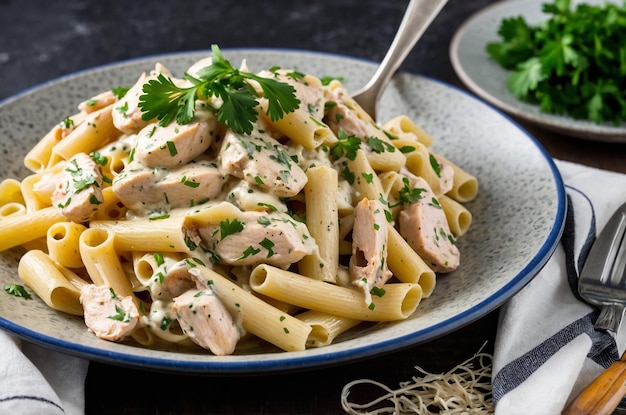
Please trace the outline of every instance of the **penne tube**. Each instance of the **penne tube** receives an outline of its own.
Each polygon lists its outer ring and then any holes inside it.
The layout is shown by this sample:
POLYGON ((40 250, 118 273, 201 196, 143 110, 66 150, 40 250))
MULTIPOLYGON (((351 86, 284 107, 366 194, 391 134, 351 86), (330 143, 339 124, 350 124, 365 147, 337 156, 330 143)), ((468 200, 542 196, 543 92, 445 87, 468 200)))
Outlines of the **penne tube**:
POLYGON ((359 320, 331 315, 314 310, 308 310, 297 315, 296 318, 310 325, 312 330, 307 340, 307 347, 320 347, 328 345, 332 343, 336 337, 362 322, 359 320))
MULTIPOLYGON (((387 131, 392 135, 402 140, 413 141, 417 141, 427 147, 431 146, 434 141, 432 137, 425 132, 418 126, 414 123, 412 119, 405 115, 400 115, 393 118, 382 125, 382 128, 387 131)), ((398 144, 393 140, 394 145, 398 144)), ((401 149, 401 146, 397 147, 401 149)))
POLYGON ((332 284, 306 277, 299 274, 264 264, 254 267, 250 279, 250 287, 256 292, 308 309, 320 311, 325 313, 358 320, 369 321, 390 321, 406 319, 414 312, 422 298, 422 288, 417 284, 401 283, 387 284, 383 286, 384 293, 381 297, 373 296, 372 304, 366 304, 365 296, 362 291, 332 284))
POLYGON ((55 157, 68 160, 78 153, 89 153, 100 148, 105 144, 116 139, 120 134, 113 124, 112 112, 113 110, 113 104, 89 114, 66 136, 53 147, 51 157, 53 164, 55 161, 55 157))
POLYGON ((321 166, 308 169, 306 173, 308 181, 304 188, 306 208, 306 220, 309 231, 317 243, 318 249, 317 254, 305 256, 298 265, 299 269, 302 274, 313 278, 330 282, 336 282, 336 278, 339 261, 339 228, 338 205, 338 175, 336 170, 330 167, 321 166))
POLYGON ((354 159, 347 162, 348 168, 354 173, 355 177, 354 183, 353 185, 356 190, 357 200, 354 201, 357 202, 364 198, 367 198, 371 200, 379 200, 384 197, 384 191, 382 185, 378 176, 370 164, 363 150, 358 150, 354 159))
POLYGON ((447 194, 448 196, 461 203, 469 202, 475 199, 478 193, 478 182, 477 178, 446 158, 438 154, 435 155, 454 169, 454 174, 453 187, 447 194))
POLYGON ((406 157, 400 150, 395 147, 389 137, 379 127, 370 122, 367 126, 366 137, 363 139, 371 149, 367 151, 367 157, 369 162, 373 169, 379 172, 392 171, 399 171, 406 163, 406 157))
POLYGON ((152 220, 149 218, 141 218, 130 220, 95 220, 90 223, 90 228, 104 230, 113 235, 115 239, 115 245, 119 251, 167 252, 188 252, 187 242, 183 230, 183 225, 185 221, 185 214, 174 214, 168 217, 152 220))
MULTIPOLYGON (((71 314, 76 315, 83 315, 83 309, 80 303, 80 288, 68 280, 66 276, 72 272, 66 269, 62 272, 59 265, 54 262, 50 257, 40 250, 30 250, 23 255, 18 264, 18 273, 23 282, 28 286, 51 308, 71 314)), ((73 276, 76 280, 81 279, 77 276, 73 276)))
POLYGON ((26 168, 35 173, 45 170, 49 165, 50 157, 51 159, 52 150, 62 138, 63 134, 63 130, 60 124, 57 124, 43 137, 39 140, 35 146, 28 152, 24 158, 24 164, 26 168))
POLYGON ((21 185, 20 181, 14 179, 8 178, 0 181, 0 207, 6 204, 13 203, 17 203, 25 205, 25 201, 22 194, 21 185))
POLYGON ((265 340, 286 351, 300 351, 305 350, 307 340, 311 331, 311 326, 270 305, 209 268, 202 266, 190 268, 190 272, 199 279, 215 289, 220 299, 235 318, 239 318, 245 330, 265 340))
POLYGON ((93 220, 118 220, 124 218, 128 208, 123 205, 117 196, 113 191, 112 187, 109 186, 102 189, 103 202, 98 208, 98 209, 93 216, 93 220))
POLYGON ((267 108, 268 104, 266 99, 260 100, 261 111, 268 123, 272 124, 277 130, 297 143, 308 149, 314 149, 325 143, 332 144, 338 140, 332 130, 325 124, 311 115, 306 109, 299 108, 292 112, 286 113, 279 120, 271 120, 267 114, 267 108))
POLYGON ((55 261, 61 265, 68 268, 78 268, 83 266, 79 245, 79 239, 81 234, 87 229, 84 225, 72 222, 60 222, 54 224, 48 228, 47 235, 47 247, 49 256, 55 261))
POLYGON ((53 189, 50 189, 49 192, 41 193, 35 189, 36 184, 42 179, 44 173, 36 173, 23 179, 21 183, 21 191, 27 211, 30 213, 51 206, 50 196, 52 193, 53 189))
POLYGON ((393 272, 394 276, 401 281, 407 283, 419 284, 422 289, 424 298, 429 297, 434 290, 436 283, 436 274, 412 248, 394 227, 388 226, 388 257, 387 257, 389 269, 393 272))
POLYGON ((23 215, 27 214, 27 210, 25 205, 21 203, 15 202, 11 202, 0 205, 0 221, 5 218, 16 215, 23 215))
POLYGON ((466 233, 471 226, 472 218, 471 212, 461 204, 452 198, 446 195, 442 195, 438 199, 444 211, 450 229, 454 236, 458 238, 466 233))
POLYGON ((104 229, 93 229, 91 228, 81 233, 79 240, 80 253, 86 269, 93 283, 100 286, 106 286, 112 288, 117 296, 121 297, 132 296, 133 292, 132 287, 124 272, 117 252, 114 243, 114 234, 104 229))
POLYGON ((0 252, 16 247, 46 236, 49 227, 56 223, 68 220, 63 216, 59 210, 52 206, 23 215, 12 215, 2 219, 0 222, 0 252))

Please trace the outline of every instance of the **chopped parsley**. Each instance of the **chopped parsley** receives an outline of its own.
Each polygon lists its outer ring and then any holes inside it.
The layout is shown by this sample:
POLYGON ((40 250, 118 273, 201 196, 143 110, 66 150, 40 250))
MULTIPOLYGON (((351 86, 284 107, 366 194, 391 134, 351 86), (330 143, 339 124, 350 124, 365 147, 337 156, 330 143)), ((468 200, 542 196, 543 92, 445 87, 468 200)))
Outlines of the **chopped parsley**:
POLYGON ((224 102, 219 108, 213 109, 219 122, 225 124, 236 133, 251 134, 253 127, 258 115, 256 108, 258 106, 257 95, 247 81, 254 80, 262 89, 264 98, 268 100, 267 114, 273 122, 280 119, 287 113, 292 112, 299 107, 300 102, 297 98, 293 86, 270 78, 266 78, 247 72, 236 69, 223 56, 217 45, 212 45, 212 64, 197 71, 197 78, 186 73, 183 78, 193 84, 189 87, 180 88, 168 77, 160 73, 156 79, 151 80, 143 86, 143 94, 138 98, 143 120, 158 119, 161 126, 166 126, 174 119, 180 124, 188 124, 194 116, 197 99, 219 98, 224 102))
POLYGON ((5 292, 9 294, 17 297, 21 297, 27 299, 32 299, 32 297, 26 290, 24 286, 17 284, 12 283, 4 284, 4 288, 5 292))
POLYGON ((361 140, 357 137, 353 135, 349 135, 343 130, 338 130, 338 141, 331 148, 329 154, 338 159, 344 156, 351 160, 355 160, 357 152, 360 148, 361 140))
POLYGON ((239 219, 234 219, 231 221, 228 219, 220 222, 220 239, 223 239, 230 235, 238 233, 242 231, 244 227, 244 223, 238 220, 239 219))

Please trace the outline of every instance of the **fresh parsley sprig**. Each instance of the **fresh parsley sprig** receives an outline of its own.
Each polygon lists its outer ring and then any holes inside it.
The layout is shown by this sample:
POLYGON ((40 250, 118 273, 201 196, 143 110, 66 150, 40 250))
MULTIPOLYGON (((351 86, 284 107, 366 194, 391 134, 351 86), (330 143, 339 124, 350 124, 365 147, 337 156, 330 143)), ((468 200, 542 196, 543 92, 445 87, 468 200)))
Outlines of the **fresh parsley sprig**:
POLYGON ((162 74, 147 82, 143 87, 143 94, 138 98, 143 120, 158 119, 161 126, 167 125, 174 119, 180 124, 188 124, 195 114, 196 100, 207 100, 212 97, 220 98, 223 103, 217 108, 213 108, 219 122, 225 124, 236 133, 250 134, 257 119, 258 93, 248 81, 256 81, 263 91, 263 97, 268 100, 267 114, 272 121, 277 121, 287 113, 295 111, 301 102, 297 98, 293 86, 275 79, 262 77, 252 73, 236 69, 223 56, 217 45, 212 45, 212 63, 198 71, 196 78, 185 72, 184 79, 190 82, 192 86, 179 88, 172 79, 162 74))
POLYGON ((621 5, 609 3, 594 5, 582 3, 572 9, 570 0, 554 0, 542 4, 542 10, 550 17, 539 25, 529 25, 522 16, 506 18, 501 21, 498 32, 500 40, 486 45, 488 55, 503 67, 512 71, 507 80, 507 88, 520 99, 537 104, 542 112, 568 115, 577 119, 617 123, 626 121, 626 3, 621 5))

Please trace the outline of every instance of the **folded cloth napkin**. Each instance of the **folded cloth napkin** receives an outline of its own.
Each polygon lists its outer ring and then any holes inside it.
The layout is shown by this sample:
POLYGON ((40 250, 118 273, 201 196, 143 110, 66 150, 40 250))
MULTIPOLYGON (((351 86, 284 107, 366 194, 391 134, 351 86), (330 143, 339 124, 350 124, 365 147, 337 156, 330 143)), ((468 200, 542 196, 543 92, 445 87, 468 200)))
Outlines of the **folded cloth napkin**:
MULTIPOLYGON (((594 330, 593 325, 598 315, 598 309, 583 302, 577 291, 577 280, 591 245, 614 211, 626 201, 626 175, 592 168, 557 160, 556 163, 566 187, 568 205, 566 222, 562 238, 554 254, 537 276, 523 289, 501 308, 495 345, 492 382, 496 414, 508 415, 523 414, 545 415, 560 414, 564 406, 607 367, 621 356, 626 346, 626 326, 615 336, 608 332, 594 330)), ((622 401, 619 408, 626 408, 626 401, 622 401)))
POLYGON ((0 414, 39 415, 53 415, 58 414, 75 415, 84 414, 84 388, 88 365, 87 360, 56 352, 19 339, 5 332, 0 331, 0 414))

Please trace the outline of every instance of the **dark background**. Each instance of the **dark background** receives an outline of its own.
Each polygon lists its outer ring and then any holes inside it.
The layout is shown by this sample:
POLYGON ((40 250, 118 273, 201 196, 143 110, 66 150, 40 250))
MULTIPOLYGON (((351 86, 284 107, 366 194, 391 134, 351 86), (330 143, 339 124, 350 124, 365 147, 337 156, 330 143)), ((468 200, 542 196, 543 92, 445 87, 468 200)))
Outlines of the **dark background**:
MULTIPOLYGON (((399 24, 408 0, 311 0, 307 1, 267 0, 161 1, 128 0, 98 1, 74 0, 0 0, 0 100, 49 80, 81 70, 113 62, 162 53, 210 49, 212 42, 223 48, 244 47, 281 48, 314 50, 357 57, 378 62, 382 60, 399 24)), ((450 0, 407 59, 402 69, 448 81, 455 78, 448 57, 448 47, 455 30, 468 16, 494 0, 450 0)))

